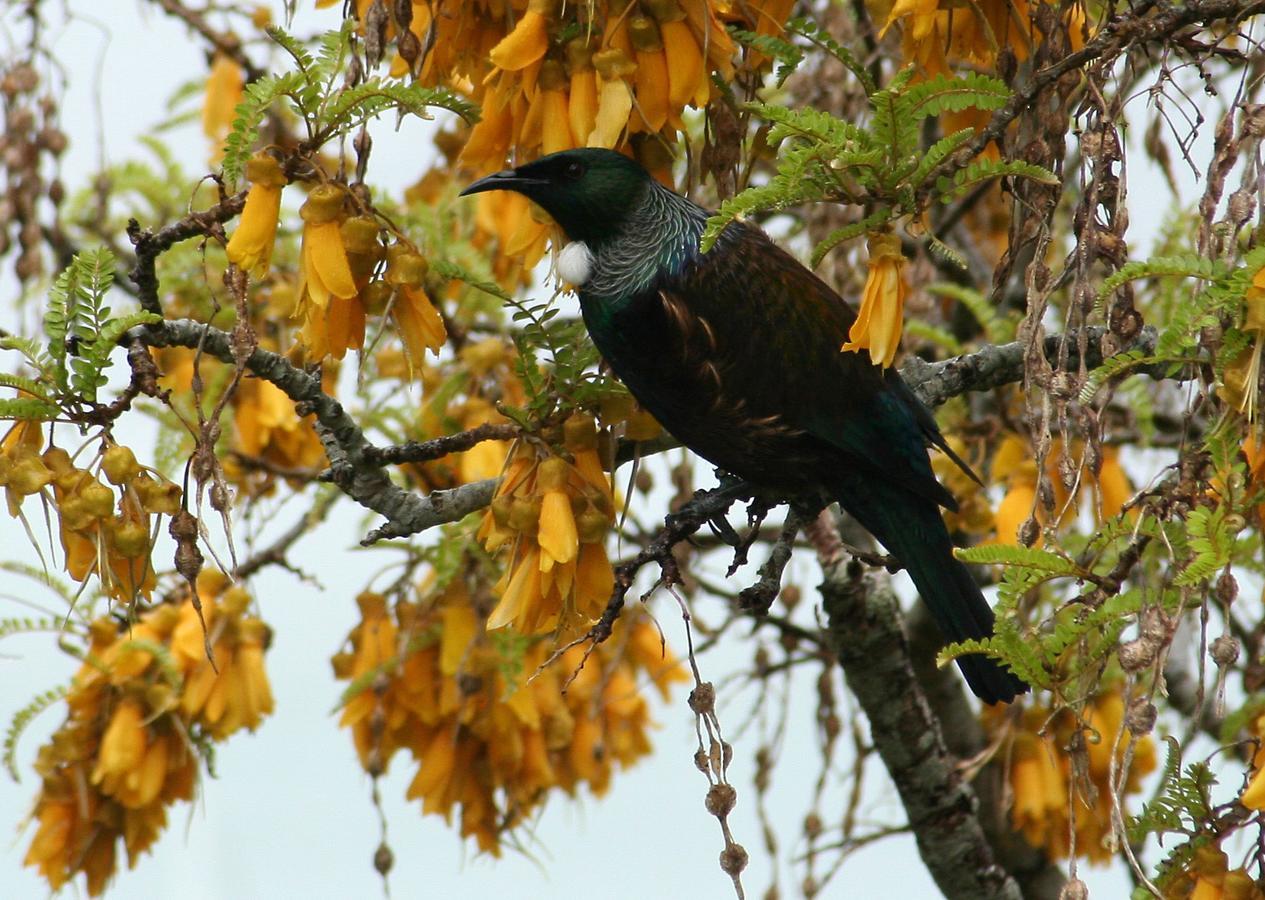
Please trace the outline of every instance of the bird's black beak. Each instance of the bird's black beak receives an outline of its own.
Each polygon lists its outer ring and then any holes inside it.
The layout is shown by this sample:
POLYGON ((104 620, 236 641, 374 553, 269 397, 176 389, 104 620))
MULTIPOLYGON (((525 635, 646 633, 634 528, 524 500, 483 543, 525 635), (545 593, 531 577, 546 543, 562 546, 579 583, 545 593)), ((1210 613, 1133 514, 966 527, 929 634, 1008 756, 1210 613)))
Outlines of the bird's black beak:
POLYGON ((542 179, 523 176, 516 169, 507 169, 484 177, 471 184, 461 191, 459 197, 482 192, 497 190, 507 190, 525 193, 533 186, 542 186, 549 183, 542 179))

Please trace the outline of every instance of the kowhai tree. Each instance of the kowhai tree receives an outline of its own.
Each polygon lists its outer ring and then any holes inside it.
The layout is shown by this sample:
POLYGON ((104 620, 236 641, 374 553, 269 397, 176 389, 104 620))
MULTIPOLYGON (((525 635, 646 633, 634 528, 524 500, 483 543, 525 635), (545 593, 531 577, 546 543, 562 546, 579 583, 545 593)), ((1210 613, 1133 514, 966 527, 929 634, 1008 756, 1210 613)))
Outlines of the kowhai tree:
MULTIPOLYGON (((178 156, 159 131, 141 155, 91 172, 62 171, 65 149, 95 137, 62 113, 66 89, 92 72, 58 57, 53 35, 72 10, 28 0, 6 10, 0 222, 6 329, 0 340, 0 477, 17 540, 6 544, 0 637, 40 633, 76 663, 65 684, 32 687, 6 659, 8 773, 34 776, 23 859, 54 891, 74 882, 94 897, 148 852, 178 807, 195 799, 218 746, 269 724, 271 629, 253 585, 269 569, 293 579, 292 602, 321 582, 311 534, 344 510, 343 539, 362 543, 363 591, 339 600, 356 622, 339 646, 307 647, 314 668, 328 658, 342 693, 328 698, 379 803, 389 767, 410 772, 406 794, 481 854, 523 853, 547 803, 605 793, 627 767, 648 765, 652 705, 693 715, 699 743, 654 765, 696 764, 706 811, 720 822, 718 889, 780 897, 790 885, 751 883, 751 855, 790 861, 803 896, 848 890, 851 854, 904 832, 945 897, 1085 897, 1100 865, 1142 897, 1260 898, 1262 881, 1265 456, 1259 405, 1265 282, 1261 0, 1190 0, 1181 4, 1012 0, 463 0, 136 4, 181 23, 201 77, 171 88, 170 126, 199 122, 210 158, 178 156), (993 636, 946 646, 892 559, 838 509, 811 510, 703 465, 635 401, 594 350, 556 260, 566 241, 549 217, 516 192, 456 196, 478 177, 580 146, 624 152, 666 186, 714 210, 699 244, 708 253, 737 220, 761 224, 860 310, 840 351, 901 372, 948 440, 933 466, 958 503, 945 522, 997 612, 993 636), (792 749, 780 703, 815 683, 817 780, 798 835, 781 834, 765 814, 792 749), (1033 687, 1013 703, 979 707, 948 661, 984 653, 1033 687), (389 171, 374 147, 421 119, 414 172, 389 171), (751 663, 723 681, 707 650, 739 646, 751 663), (745 795, 763 828, 745 835, 730 814, 745 795), (1168 211, 1130 218, 1130 186, 1168 211), (898 796, 904 815, 871 815, 876 793, 898 796), (730 778, 734 757, 755 761, 752 784, 730 778), (725 696, 754 697, 755 714, 729 713, 725 696)), ((386 878, 397 860, 384 821, 374 867, 386 878)))

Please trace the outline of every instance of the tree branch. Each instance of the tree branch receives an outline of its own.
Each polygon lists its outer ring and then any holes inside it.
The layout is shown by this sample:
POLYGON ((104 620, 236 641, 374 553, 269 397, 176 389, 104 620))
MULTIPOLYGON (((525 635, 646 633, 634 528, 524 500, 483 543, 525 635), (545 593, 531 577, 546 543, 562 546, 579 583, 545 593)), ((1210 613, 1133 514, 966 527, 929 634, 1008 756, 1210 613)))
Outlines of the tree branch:
MULTIPOLYGON (((383 515, 388 521, 361 541, 365 546, 388 538, 405 537, 434 526, 459 519, 491 502, 497 479, 488 479, 449 490, 435 491, 421 497, 394 485, 384 470, 367 458, 371 446, 356 423, 337 400, 322 391, 319 379, 295 367, 285 357, 258 347, 246 358, 245 367, 252 374, 274 384, 296 403, 296 412, 302 415, 312 414, 316 417, 319 435, 330 462, 329 479, 360 504, 383 515)), ((183 318, 135 329, 127 335, 158 347, 195 347, 231 365, 235 361, 229 333, 183 318)))
POLYGON ((990 749, 975 708, 966 695, 956 666, 936 666, 936 657, 945 640, 928 612, 925 603, 918 602, 904 619, 912 666, 929 705, 937 718, 947 751, 976 773, 969 782, 979 801, 976 816, 998 862, 1018 884, 1025 900, 1058 900, 1066 880, 1066 873, 1040 849, 1032 846, 1011 825, 1006 795, 1008 790, 1003 765, 995 756, 980 767, 990 749))
POLYGON ((1223 20, 1239 21, 1265 11, 1265 0, 1193 0, 1183 4, 1160 4, 1139 14, 1131 12, 1106 22, 1098 33, 1079 50, 1063 56, 1056 62, 1034 73, 1023 86, 1015 90, 1008 102, 994 113, 988 125, 969 142, 939 165, 926 180, 925 184, 934 185, 938 178, 951 175, 977 158, 992 141, 1000 141, 1009 124, 1030 108, 1038 96, 1067 73, 1082 70, 1091 60, 1118 55, 1124 49, 1171 39, 1180 30, 1191 25, 1208 25, 1223 20))
POLYGON ((203 211, 192 213, 154 233, 141 227, 136 219, 129 219, 127 233, 135 249, 137 260, 129 275, 138 288, 137 296, 141 306, 145 311, 163 315, 158 293, 159 286, 156 271, 156 259, 175 244, 196 236, 207 235, 214 225, 226 222, 238 215, 244 207, 247 191, 242 191, 203 211))
POLYGON ((848 560, 831 515, 825 512, 805 528, 825 572, 821 590, 827 621, 827 636, 843 667, 846 682, 869 719, 872 740, 900 795, 923 860, 938 887, 949 900, 1021 900, 1019 887, 997 862, 980 823, 976 793, 957 770, 957 762, 946 748, 938 720, 931 710, 911 666, 908 646, 899 626, 897 601, 885 578, 866 572, 859 563, 848 560))
MULTIPOLYGON (((900 370, 902 377, 918 397, 929 407, 939 406, 951 398, 967 392, 987 390, 1022 381, 1027 347, 1025 343, 1017 341, 1002 345, 989 345, 978 351, 935 363, 928 363, 915 356, 907 357, 900 370)), ((1062 342, 1067 343, 1067 357, 1061 368, 1067 371, 1077 371, 1080 365, 1077 349, 1077 331, 1045 337, 1044 351, 1047 358, 1056 363, 1062 342)), ((1088 346, 1084 361, 1087 370, 1102 365, 1101 341, 1109 330, 1101 326, 1091 326, 1085 329, 1088 346)), ((1158 335, 1152 327, 1142 329, 1135 341, 1123 350, 1141 350, 1148 353, 1154 350, 1158 335)), ((1143 367, 1137 370, 1153 374, 1162 374, 1143 367)))
POLYGON ((466 431, 425 441, 412 441, 388 447, 368 447, 365 452, 366 459, 375 464, 395 464, 421 462, 442 458, 452 453, 466 451, 483 442, 490 440, 512 440, 523 432, 517 425, 487 423, 466 431))
POLYGON ((233 574, 235 579, 243 580, 269 565, 279 565, 293 572, 299 571, 288 562, 287 555, 292 545, 323 521, 339 495, 336 491, 325 489, 308 510, 280 536, 266 547, 256 550, 250 557, 239 564, 233 574))

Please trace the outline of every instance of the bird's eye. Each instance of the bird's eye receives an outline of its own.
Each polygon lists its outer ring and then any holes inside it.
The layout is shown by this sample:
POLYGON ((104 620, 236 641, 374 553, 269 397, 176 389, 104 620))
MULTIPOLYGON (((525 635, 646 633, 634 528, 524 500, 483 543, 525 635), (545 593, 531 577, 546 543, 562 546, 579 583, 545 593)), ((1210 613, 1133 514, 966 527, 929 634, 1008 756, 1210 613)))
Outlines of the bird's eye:
POLYGON ((585 168, 583 163, 579 161, 572 161, 565 167, 565 176, 571 180, 577 180, 584 174, 585 168))

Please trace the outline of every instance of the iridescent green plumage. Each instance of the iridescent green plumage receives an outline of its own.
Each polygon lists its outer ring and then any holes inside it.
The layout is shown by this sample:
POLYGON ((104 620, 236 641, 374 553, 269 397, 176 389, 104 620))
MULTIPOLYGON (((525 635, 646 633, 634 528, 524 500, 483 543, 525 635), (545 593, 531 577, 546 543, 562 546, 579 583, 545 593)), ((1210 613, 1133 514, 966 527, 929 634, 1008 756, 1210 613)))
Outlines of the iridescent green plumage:
MULTIPOLYGON (((707 212, 656 183, 633 161, 607 150, 575 150, 556 154, 476 182, 465 193, 497 189, 519 190, 552 214, 572 241, 584 241, 592 257, 591 273, 578 290, 586 326, 604 358, 642 404, 680 441, 724 470, 787 495, 835 499, 906 567, 944 634, 950 641, 991 635, 993 614, 965 567, 956 559, 938 507, 956 508, 955 500, 935 479, 927 454, 928 442, 948 451, 932 417, 893 370, 878 369, 865 356, 840 350, 856 314, 835 292, 755 227, 731 223, 709 254, 699 254, 698 245, 707 212)), ((964 656, 958 661, 973 691, 987 702, 1009 701, 1027 686, 985 656, 964 656)))

